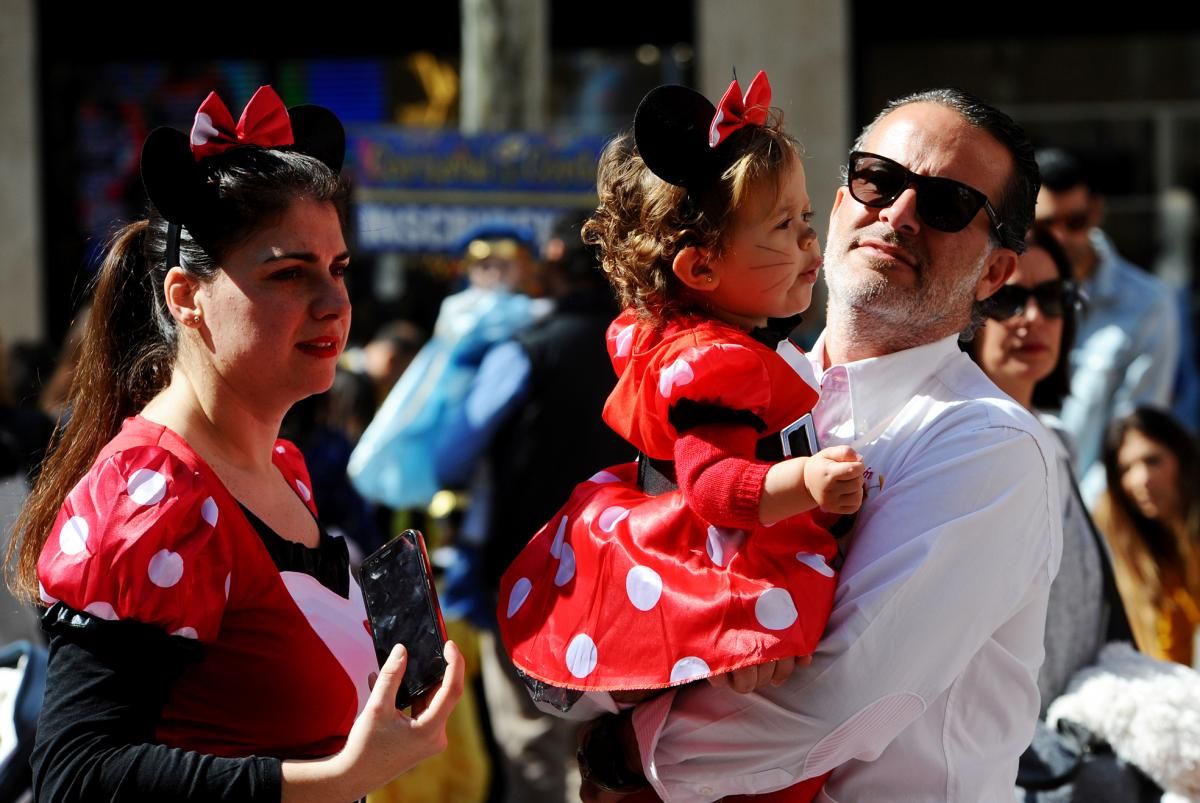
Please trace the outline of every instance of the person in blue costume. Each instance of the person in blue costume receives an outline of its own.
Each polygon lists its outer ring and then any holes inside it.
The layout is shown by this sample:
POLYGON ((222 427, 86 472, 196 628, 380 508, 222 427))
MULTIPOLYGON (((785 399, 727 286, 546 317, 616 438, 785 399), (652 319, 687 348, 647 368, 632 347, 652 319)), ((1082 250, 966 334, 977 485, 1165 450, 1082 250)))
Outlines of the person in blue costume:
POLYGON ((471 384, 486 353, 496 344, 506 340, 535 320, 536 302, 521 292, 536 245, 531 232, 505 223, 494 222, 478 225, 463 236, 459 250, 467 267, 468 288, 444 299, 432 335, 388 395, 351 456, 348 471, 356 487, 364 497, 397 509, 426 506, 440 487, 434 465, 438 436, 449 417, 464 404, 471 384))

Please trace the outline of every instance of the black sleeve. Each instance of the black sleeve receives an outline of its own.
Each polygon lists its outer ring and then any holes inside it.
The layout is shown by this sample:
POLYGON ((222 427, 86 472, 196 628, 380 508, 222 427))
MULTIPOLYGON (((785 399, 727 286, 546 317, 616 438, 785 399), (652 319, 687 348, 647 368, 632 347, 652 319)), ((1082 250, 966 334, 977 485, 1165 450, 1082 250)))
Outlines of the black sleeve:
POLYGON ((696 428, 715 424, 724 425, 749 426, 761 434, 766 430, 766 424, 761 418, 748 410, 730 408, 715 404, 695 401, 687 398, 680 398, 668 409, 668 422, 681 434, 696 428))
POLYGON ((224 801, 280 801, 282 791, 281 761, 269 757, 222 758, 151 743, 171 685, 191 663, 204 659, 200 644, 133 621, 105 621, 57 603, 44 615, 43 625, 50 635, 49 663, 45 694, 32 758, 35 799, 44 803, 84 801, 224 801))

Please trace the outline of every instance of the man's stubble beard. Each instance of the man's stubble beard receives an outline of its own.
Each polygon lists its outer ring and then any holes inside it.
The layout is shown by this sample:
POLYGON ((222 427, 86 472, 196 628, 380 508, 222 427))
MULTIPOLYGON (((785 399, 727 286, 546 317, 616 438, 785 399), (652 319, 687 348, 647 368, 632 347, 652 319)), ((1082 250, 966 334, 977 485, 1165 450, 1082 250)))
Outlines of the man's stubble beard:
POLYGON ((889 230, 883 233, 858 232, 842 246, 831 237, 827 246, 825 279, 828 291, 827 321, 831 330, 850 348, 875 354, 886 354, 929 343, 970 328, 976 287, 990 252, 985 250, 974 265, 955 276, 930 270, 928 255, 918 242, 889 230), (907 287, 891 280, 888 274, 898 269, 889 260, 871 260, 857 268, 850 268, 848 264, 855 246, 868 235, 904 249, 916 260, 912 285, 907 287))

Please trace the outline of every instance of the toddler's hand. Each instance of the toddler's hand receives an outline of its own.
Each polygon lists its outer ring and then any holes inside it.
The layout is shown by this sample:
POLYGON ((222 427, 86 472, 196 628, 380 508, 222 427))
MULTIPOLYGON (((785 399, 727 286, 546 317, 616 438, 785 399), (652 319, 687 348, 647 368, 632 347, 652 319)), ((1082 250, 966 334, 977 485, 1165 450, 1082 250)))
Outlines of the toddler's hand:
POLYGON ((748 693, 762 688, 768 685, 778 686, 787 680, 797 666, 807 666, 811 661, 811 655, 797 658, 786 658, 761 664, 753 665, 707 678, 709 683, 716 687, 728 687, 739 693, 748 693))
POLYGON ((840 514, 852 514, 860 508, 863 500, 863 478, 865 467, 859 455, 848 446, 835 446, 823 450, 812 456, 805 463, 803 475, 806 489, 821 508, 828 512, 840 514))

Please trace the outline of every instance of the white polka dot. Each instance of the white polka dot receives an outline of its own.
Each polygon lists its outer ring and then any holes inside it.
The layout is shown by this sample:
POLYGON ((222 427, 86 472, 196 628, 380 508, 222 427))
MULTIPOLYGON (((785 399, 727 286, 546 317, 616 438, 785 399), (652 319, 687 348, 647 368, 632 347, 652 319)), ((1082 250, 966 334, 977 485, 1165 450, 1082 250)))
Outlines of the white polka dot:
POLYGON ((554 582, 556 586, 561 587, 567 584, 574 578, 576 567, 575 554, 570 544, 564 544, 562 548, 560 563, 555 575, 554 582))
POLYGON ((163 548, 155 554, 149 562, 148 573, 151 582, 162 588, 169 588, 177 584, 183 576, 184 570, 184 561, 181 555, 163 548))
POLYGON ((655 607, 659 601, 663 590, 663 583, 659 574, 647 566, 635 566, 628 573, 626 579, 626 591, 631 603, 641 611, 648 611, 655 607))
POLYGON ((567 669, 577 678, 585 678, 593 672, 597 665, 598 658, 596 645, 590 637, 582 633, 575 636, 570 643, 567 650, 566 659, 567 669))
POLYGON ((52 605, 58 602, 60 600, 49 595, 42 583, 39 581, 38 585, 39 591, 39 597, 41 601, 48 605, 52 605))
POLYGON ((148 469, 139 469, 130 476, 127 485, 127 491, 130 497, 138 504, 143 506, 156 504, 162 500, 166 492, 166 478, 158 472, 148 469))
POLYGON ((707 531, 706 551, 709 557, 718 566, 725 567, 738 551, 745 538, 745 534, 742 530, 722 528, 710 525, 707 531))
POLYGON ((307 486, 300 480, 296 480, 295 483, 297 489, 301 497, 307 504, 311 499, 311 492, 307 486))
POLYGON ((619 506, 615 506, 604 509, 598 518, 598 524, 603 531, 611 533, 617 526, 621 522, 629 516, 629 510, 619 506))
POLYGON ((592 476, 588 481, 593 483, 604 484, 622 481, 620 477, 608 471, 600 471, 592 476))
POLYGON ((658 388, 661 396, 665 398, 670 398, 674 387, 687 385, 694 380, 694 373, 689 363, 684 358, 680 358, 662 371, 659 376, 658 388))
POLYGON ((59 543, 61 551, 67 555, 77 555, 85 549, 89 531, 88 522, 82 516, 74 516, 65 522, 59 534, 59 543))
POLYGON ((230 595, 231 583, 231 573, 228 573, 224 585, 225 596, 228 601, 230 595))
POLYGON ((760 625, 769 630, 782 630, 791 626, 798 617, 798 613, 790 594, 783 588, 773 588, 764 592, 757 600, 755 606, 755 615, 760 625))
POLYGON ((632 341, 636 326, 631 324, 620 331, 615 337, 616 349, 616 355, 619 357, 626 357, 632 352, 632 341))
POLYGON ((710 668, 704 660, 696 656, 688 656, 676 662, 670 674, 670 682, 679 683, 706 676, 711 672, 710 668))
POLYGON ((807 552, 799 552, 795 555, 797 560, 813 569, 823 576, 832 578, 835 574, 834 569, 825 561, 824 557, 818 554, 807 552))
POLYGON ((198 639, 198 633, 194 628, 185 626, 173 632, 173 635, 179 636, 190 639, 198 639))
POLYGON ((114 621, 118 619, 114 609, 111 604, 104 602, 95 602, 88 605, 84 608, 85 612, 105 620, 114 621))
POLYGON ((201 510, 201 518, 212 527, 216 526, 218 518, 218 508, 213 497, 208 497, 203 504, 201 510))
POLYGON ((568 516, 563 516, 559 524, 556 535, 552 542, 550 550, 552 557, 556 558, 560 558, 562 548, 564 541, 566 529, 568 522, 568 516))
POLYGON ((278 454, 285 454, 285 447, 282 445, 275 445, 275 452, 278 454))
POLYGON ((527 577, 521 577, 516 582, 510 592, 507 608, 507 617, 510 618, 518 611, 527 599, 532 589, 532 583, 527 577))

